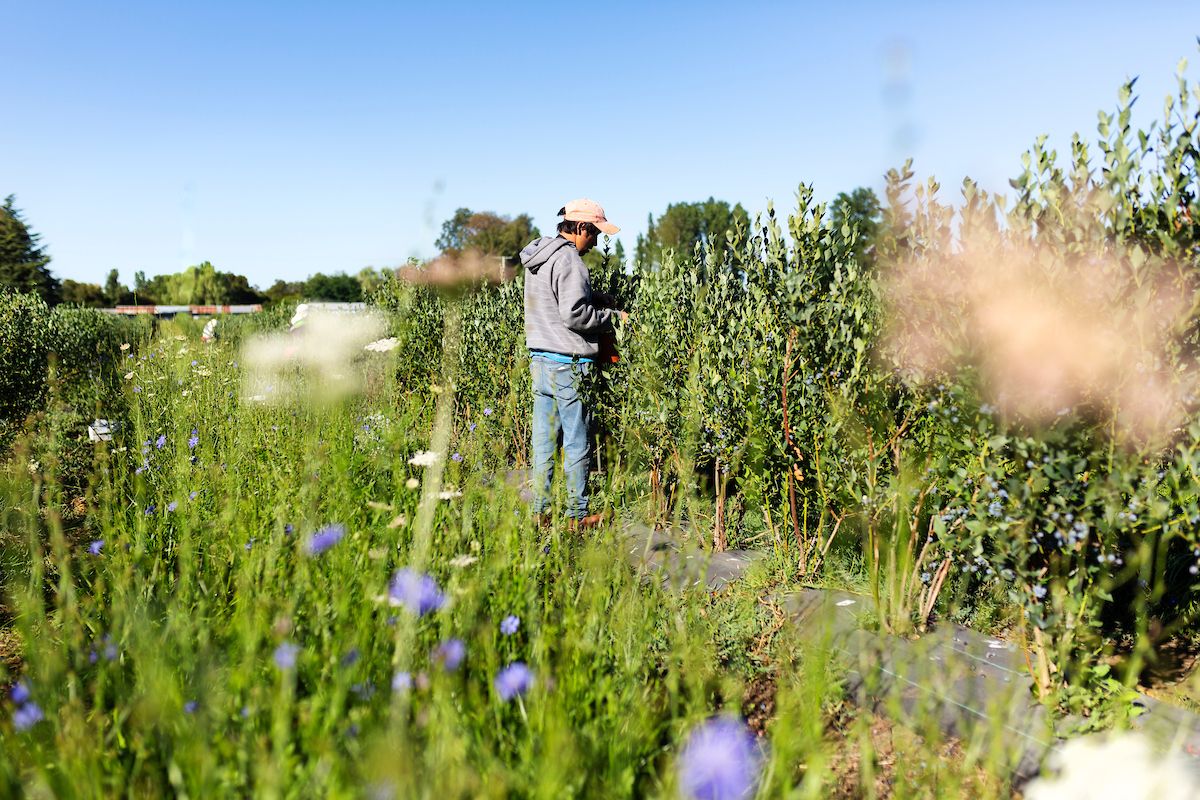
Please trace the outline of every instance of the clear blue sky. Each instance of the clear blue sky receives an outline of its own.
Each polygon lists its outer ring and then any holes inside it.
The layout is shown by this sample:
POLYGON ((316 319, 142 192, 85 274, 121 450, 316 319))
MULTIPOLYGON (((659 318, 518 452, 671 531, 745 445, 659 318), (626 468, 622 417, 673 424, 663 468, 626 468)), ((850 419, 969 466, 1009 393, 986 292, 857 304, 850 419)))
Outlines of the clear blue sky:
POLYGON ((1200 80, 1200 2, 808 3, 611 2, 596 4, 342 2, 25 2, 2 5, 7 117, 0 124, 0 197, 12 193, 51 254, 57 276, 100 283, 115 266, 128 284, 139 268, 152 276, 207 259, 264 287, 275 279, 398 264, 410 256, 430 256, 441 222, 460 206, 509 214, 528 212, 545 232, 563 201, 585 195, 602 202, 627 246, 668 203, 715 197, 761 211, 769 198, 786 211, 800 182, 812 183, 820 200, 860 185, 881 188, 883 172, 912 155, 919 175, 935 174, 954 198, 965 174, 1000 190, 1019 169, 1019 155, 1043 132, 1065 152, 1071 131, 1094 133, 1097 109, 1114 107, 1117 88, 1126 78, 1139 75, 1140 120, 1157 117, 1181 56, 1191 60, 1190 78, 1200 80))

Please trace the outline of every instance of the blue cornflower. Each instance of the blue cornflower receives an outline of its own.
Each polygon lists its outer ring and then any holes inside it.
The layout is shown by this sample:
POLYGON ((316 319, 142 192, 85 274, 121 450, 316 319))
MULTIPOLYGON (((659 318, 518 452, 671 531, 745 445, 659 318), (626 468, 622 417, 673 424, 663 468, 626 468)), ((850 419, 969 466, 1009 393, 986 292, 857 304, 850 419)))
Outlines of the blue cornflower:
POLYGON ((198 701, 194 700, 189 700, 184 704, 183 708, 184 712, 188 714, 192 714, 196 712, 198 708, 198 701))
POLYGON ((329 550, 341 540, 345 534, 345 526, 336 523, 324 526, 314 533, 307 545, 309 555, 319 555, 329 550))
POLYGON ((534 677, 532 672, 523 662, 517 661, 505 667, 498 672, 494 681, 494 687, 501 700, 508 701, 527 693, 534 683, 534 677))
POLYGON ((136 393, 141 393, 142 390, 140 386, 135 385, 133 388, 133 392, 136 393))
POLYGON ((297 645, 285 641, 278 645, 273 654, 273 659, 277 667, 282 670, 289 670, 294 668, 300 649, 297 645))
POLYGON ((455 452, 451 457, 451 460, 457 463, 462 462, 463 458, 459 452, 455 452))
POLYGON ((192 360, 191 362, 191 366, 193 366, 193 367, 198 365, 198 361, 196 360, 192 360))
POLYGON ((144 512, 145 515, 150 515, 154 512, 156 508, 155 504, 151 503, 146 508, 144 512))
POLYGON ((256 537, 251 537, 245 544, 244 548, 246 551, 250 551, 254 542, 256 541, 256 537))
POLYGON ((473 433, 476 429, 477 428, 477 424, 473 422, 471 422, 468 426, 469 432, 473 433))
POLYGON ((510 636, 516 633, 520 625, 520 618, 514 615, 510 615, 505 617, 500 624, 500 630, 503 635, 510 636))
POLYGON ((198 491, 193 491, 189 493, 189 500, 195 500, 198 495, 198 491))
POLYGON ((167 438, 164 434, 160 434, 155 443, 156 448, 160 450, 164 448, 167 442, 167 438))
POLYGON ((360 657, 360 652, 358 648, 353 647, 343 656, 340 663, 342 667, 349 667, 356 663, 360 657))
POLYGON ((439 609, 444 605, 446 599, 435 580, 431 576, 419 573, 407 567, 396 572, 389 586, 389 599, 392 605, 403 605, 412 612, 420 616, 439 609))
POLYGON ((285 535, 290 535, 293 533, 294 529, 293 525, 287 522, 284 527, 284 531, 285 535))
POLYGON ((685 797, 703 800, 746 798, 753 796, 760 769, 762 754, 753 735, 740 720, 727 717, 715 717, 703 723, 691 732, 679 756, 678 767, 680 788, 685 797))
POLYGON ((1047 588, 1043 585, 1038 585, 1033 588, 1033 593, 1037 599, 1044 599, 1047 593, 1047 588))
POLYGON ((198 444, 199 440, 198 433, 198 429, 193 429, 192 433, 187 442, 189 449, 194 449, 198 444))
POLYGON ((30 700, 31 694, 28 685, 25 680, 20 680, 14 685, 10 691, 10 696, 13 702, 18 705, 23 704, 30 700))
POLYGON ((432 653, 432 660, 440 663, 447 672, 455 672, 459 667, 466 656, 466 647, 464 642, 457 638, 451 638, 438 645, 432 653))
POLYGON ((406 692, 412 688, 413 682, 411 674, 405 671, 397 671, 393 677, 391 686, 393 692, 406 692))
POLYGON ((98 555, 100 554, 105 542, 102 538, 91 542, 88 547, 89 554, 98 555))
POLYGON ((103 653, 104 656, 107 661, 113 661, 118 658, 119 652, 116 646, 111 640, 111 635, 105 634, 102 640, 105 645, 103 653))
POLYGON ((18 731, 26 731, 44 718, 43 712, 36 703, 29 701, 16 710, 13 715, 13 720, 14 728, 18 731))
POLYGON ((173 513, 177 508, 179 504, 175 501, 171 501, 166 508, 167 513, 173 513))
POLYGON ((489 407, 485 407, 483 411, 484 416, 491 416, 493 413, 493 409, 489 407))

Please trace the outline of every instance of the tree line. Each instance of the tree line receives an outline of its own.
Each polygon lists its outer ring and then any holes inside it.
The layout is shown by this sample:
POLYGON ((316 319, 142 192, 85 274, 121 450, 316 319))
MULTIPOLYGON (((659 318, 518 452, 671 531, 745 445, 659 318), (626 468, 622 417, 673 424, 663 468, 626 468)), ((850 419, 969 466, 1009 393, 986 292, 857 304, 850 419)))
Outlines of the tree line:
MULTIPOLYGON (((49 305, 66 304, 97 308, 131 304, 268 304, 288 300, 355 302, 368 298, 395 272, 391 269, 366 266, 353 275, 342 272, 327 274, 320 272, 298 281, 277 280, 264 290, 252 285, 245 276, 219 270, 208 260, 176 272, 147 277, 145 271, 134 272, 132 287, 122 281, 119 269, 110 269, 104 285, 56 278, 48 267, 52 259, 15 204, 15 195, 8 195, 0 209, 0 286, 40 295, 49 305)), ((733 205, 711 197, 704 201, 671 203, 660 216, 649 215, 646 232, 636 238, 635 259, 644 264, 658 263, 666 251, 682 252, 724 241, 737 226, 748 230, 752 220, 740 203, 733 205)), ((540 233, 529 214, 510 215, 460 208, 445 222, 435 243, 441 255, 458 256, 470 249, 503 259, 508 266, 516 266, 520 250, 540 233)), ((829 206, 833 221, 859 229, 859 258, 867 258, 881 220, 880 201, 871 189, 861 188, 839 195, 829 206)), ((627 253, 619 240, 610 252, 596 248, 584 258, 593 266, 608 257, 617 265, 624 265, 627 253)))

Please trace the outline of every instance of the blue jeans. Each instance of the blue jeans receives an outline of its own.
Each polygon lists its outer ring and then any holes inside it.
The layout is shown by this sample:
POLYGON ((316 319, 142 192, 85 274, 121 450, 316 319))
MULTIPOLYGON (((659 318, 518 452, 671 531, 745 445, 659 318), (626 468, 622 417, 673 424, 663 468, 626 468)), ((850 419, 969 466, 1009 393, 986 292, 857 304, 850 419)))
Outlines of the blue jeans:
POLYGON ((590 450, 589 443, 590 413, 581 396, 583 379, 593 368, 592 363, 582 362, 566 364, 535 355, 531 359, 533 402, 532 440, 533 466, 533 512, 544 513, 549 509, 557 440, 560 429, 563 437, 564 467, 568 496, 567 517, 581 518, 587 515, 589 498, 587 488, 590 450))

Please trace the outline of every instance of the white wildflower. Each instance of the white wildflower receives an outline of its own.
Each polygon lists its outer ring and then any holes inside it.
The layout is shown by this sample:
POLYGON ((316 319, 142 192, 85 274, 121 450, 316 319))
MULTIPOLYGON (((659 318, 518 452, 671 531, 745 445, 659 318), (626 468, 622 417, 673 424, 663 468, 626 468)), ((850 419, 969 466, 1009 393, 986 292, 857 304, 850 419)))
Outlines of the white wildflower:
POLYGON ((419 451, 407 462, 413 465, 426 467, 431 466, 441 457, 441 454, 434 451, 419 451))
POLYGON ((406 480, 405 485, 407 489, 413 490, 417 489, 420 485, 420 480, 414 477, 412 477, 406 480))
POLYGON ((122 343, 119 349, 122 351, 126 351, 130 349, 130 344, 128 343, 122 343))
POLYGON ((465 554, 457 556, 449 561, 449 563, 452 567, 459 568, 464 568, 478 561, 477 556, 467 555, 465 554))
POLYGON ((1187 766, 1178 755, 1155 753, 1145 736, 1135 733, 1124 733, 1111 736, 1097 735, 1083 737, 1069 741, 1050 757, 1048 765, 1055 774, 1050 777, 1040 777, 1030 783, 1024 793, 1027 800, 1071 800, 1078 798, 1087 800, 1149 798, 1156 800, 1181 800, 1200 796, 1200 785, 1193 778, 1187 766))
POLYGON ((463 492, 452 489, 449 489, 438 492, 438 498, 442 500, 449 500, 463 496, 463 492))
POLYGON ((386 526, 390 529, 394 529, 404 527, 407 523, 407 517, 403 514, 399 514, 386 526))
POLYGON ((124 377, 125 380, 130 380, 133 378, 134 374, 132 371, 125 374, 124 377))

